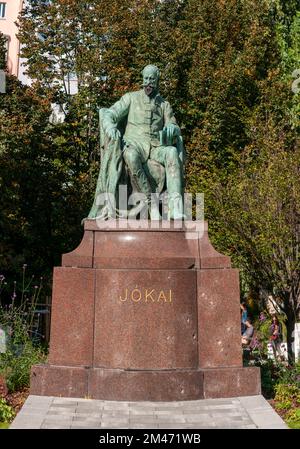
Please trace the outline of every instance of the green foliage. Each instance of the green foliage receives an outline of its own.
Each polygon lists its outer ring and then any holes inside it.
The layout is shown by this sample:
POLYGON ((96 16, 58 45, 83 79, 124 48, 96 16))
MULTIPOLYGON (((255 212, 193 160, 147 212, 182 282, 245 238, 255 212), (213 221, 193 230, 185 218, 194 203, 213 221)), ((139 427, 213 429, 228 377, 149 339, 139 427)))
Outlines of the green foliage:
POLYGON ((260 367, 261 371, 261 380, 262 392, 265 398, 270 398, 274 397, 275 386, 276 384, 278 374, 276 365, 270 360, 268 360, 268 362, 258 365, 260 367))
POLYGON ((9 406, 6 402, 4 398, 0 398, 0 425, 2 421, 3 422, 11 422, 15 416, 15 414, 11 406, 9 406))
POLYGON ((293 94, 291 87, 291 76, 294 69, 300 67, 298 30, 299 3, 288 9, 279 2, 260 2, 259 6, 252 2, 190 2, 186 12, 186 41, 184 47, 189 49, 188 68, 188 105, 185 120, 189 119, 190 137, 186 140, 189 157, 187 185, 189 191, 205 193, 205 207, 206 217, 210 222, 210 234, 213 244, 223 253, 229 254, 241 271, 243 291, 264 291, 266 295, 271 295, 287 318, 288 351, 291 357, 292 333, 294 322, 300 311, 299 294, 299 231, 298 220, 300 209, 299 167, 300 155, 298 142, 299 120, 299 94, 293 94), (286 33, 278 33, 279 26, 285 26, 286 33), (288 56, 284 57, 282 44, 288 56))
POLYGON ((300 428, 300 363, 283 371, 275 388, 275 403, 276 409, 282 413, 287 424, 292 428, 300 428))
POLYGON ((293 386, 298 389, 298 393, 299 392, 300 384, 300 366, 299 362, 295 364, 287 366, 286 367, 282 365, 280 372, 279 382, 280 384, 293 386))
POLYGON ((280 383, 275 388, 276 394, 274 399, 278 402, 277 403, 276 407, 280 409, 288 409, 292 406, 293 402, 295 402, 300 403, 300 391, 299 386, 295 385, 284 384, 280 383))
POLYGON ((0 354, 0 371, 5 377, 8 389, 11 392, 17 391, 29 386, 30 382, 30 372, 32 365, 42 363, 46 360, 45 352, 38 346, 33 345, 29 340, 22 345, 17 346, 19 347, 14 347, 3 354, 0 354))
POLYGON ((285 415, 285 419, 289 427, 293 429, 300 429, 300 408, 296 408, 291 410, 285 415))
POLYGON ((80 147, 73 145, 77 132, 68 137, 66 130, 74 129, 73 123, 68 123, 62 127, 58 126, 53 129, 49 123, 50 107, 50 99, 38 90, 22 86, 14 77, 7 77, 7 93, 0 96, 0 115, 1 119, 0 138, 0 183, 2 204, 0 218, 0 258, 1 272, 15 277, 19 266, 26 261, 37 275, 51 273, 53 265, 59 264, 61 253, 70 251, 80 240, 82 233, 80 222, 88 209, 89 185, 88 174, 91 169, 88 158, 81 154, 80 147))
POLYGON ((226 186, 219 185, 215 204, 219 204, 219 219, 226 234, 231 243, 230 254, 238 256, 238 263, 247 279, 249 284, 263 287, 275 299, 277 306, 285 315, 287 319, 287 340, 291 351, 291 335, 296 317, 300 310, 299 296, 300 266, 300 260, 298 256, 300 247, 298 219, 300 212, 300 179, 299 175, 300 157, 300 148, 295 144, 289 143, 290 148, 285 148, 287 144, 286 137, 275 137, 279 131, 273 128, 274 135, 271 141, 267 143, 268 129, 264 130, 264 141, 260 147, 262 151, 255 158, 255 162, 244 162, 239 172, 230 179, 226 186))
POLYGON ((251 360, 244 361, 245 366, 256 366, 260 368, 261 376, 261 387, 263 396, 267 399, 274 398, 275 393, 275 389, 280 377, 283 368, 282 364, 277 363, 272 360, 267 358, 266 356, 262 356, 261 352, 257 352, 251 360))
MULTIPOLYGON (((261 381, 262 393, 266 399, 270 399, 274 398, 276 409, 285 413, 297 407, 300 389, 300 363, 290 365, 284 360, 275 360, 268 358, 268 354, 267 345, 269 341, 270 335, 271 318, 267 311, 262 311, 254 323, 255 333, 248 351, 244 351, 243 360, 245 366, 256 366, 260 368, 261 374, 261 381)), ((285 321, 284 316, 278 316, 284 335, 285 321)))
MULTIPOLYGON (((258 318, 256 319, 254 323, 255 335, 259 343, 259 347, 261 352, 263 352, 266 356, 267 352, 267 345, 270 341, 270 333, 272 321, 272 316, 265 310, 260 313, 258 318)), ((277 318, 280 324, 281 334, 282 341, 286 341, 287 332, 286 329, 286 318, 283 313, 282 315, 277 314, 277 318)))
POLYGON ((3 34, 0 31, 0 70, 4 70, 6 67, 6 61, 5 63, 6 55, 6 40, 3 34))
MULTIPOLYGON (((250 350, 244 352, 244 366, 256 366, 260 368, 261 374, 261 378, 262 394, 268 399, 274 398, 275 394, 277 395, 280 389, 280 385, 284 385, 288 384, 293 387, 298 388, 300 380, 300 365, 288 365, 285 360, 281 360, 281 361, 269 359, 268 356, 267 344, 269 343, 271 322, 271 318, 266 311, 262 311, 254 324, 255 334, 250 346, 250 350)), ((282 328, 284 328, 284 319, 280 317, 282 328)))
POLYGON ((8 388, 10 392, 23 389, 25 387, 29 387, 30 371, 33 364, 41 363, 46 360, 46 355, 45 351, 38 342, 34 340, 32 332, 33 328, 35 311, 39 300, 42 287, 42 280, 41 278, 39 286, 32 285, 33 278, 26 280, 26 267, 24 264, 22 275, 22 286, 19 291, 15 281, 14 284, 10 305, 5 305, 2 299, 3 293, 2 289, 5 280, 3 275, 0 280, 0 322, 1 328, 5 329, 8 336, 6 352, 0 354, 0 372, 4 376, 8 388))
POLYGON ((258 319, 255 323, 255 327, 257 335, 258 338, 263 347, 264 352, 266 353, 267 351, 267 344, 269 343, 270 331, 271 321, 271 317, 268 317, 266 313, 264 313, 265 319, 263 320, 258 319))
POLYGON ((22 345, 31 340, 32 338, 32 330, 34 322, 34 317, 38 302, 40 301, 41 292, 43 288, 43 278, 41 277, 38 285, 33 285, 34 275, 27 279, 26 274, 26 269, 27 265, 23 265, 22 273, 21 286, 15 280, 12 287, 3 275, 0 276, 0 323, 3 328, 6 329, 9 336, 9 341, 12 346, 22 345), (10 294, 9 305, 5 301, 5 294, 9 293, 9 289, 11 289, 10 294))

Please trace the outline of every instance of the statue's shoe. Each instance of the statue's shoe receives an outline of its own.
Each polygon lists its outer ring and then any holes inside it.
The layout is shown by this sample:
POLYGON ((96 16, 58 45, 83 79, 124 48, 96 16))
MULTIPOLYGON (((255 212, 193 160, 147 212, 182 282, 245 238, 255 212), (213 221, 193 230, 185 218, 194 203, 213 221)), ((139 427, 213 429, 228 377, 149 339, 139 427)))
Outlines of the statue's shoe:
POLYGON ((150 217, 151 221, 158 221, 162 219, 162 217, 161 216, 158 208, 151 208, 150 211, 150 217))
POLYGON ((184 214, 180 213, 175 213, 171 215, 170 215, 169 219, 173 221, 176 220, 180 220, 182 221, 186 219, 186 216, 184 214))

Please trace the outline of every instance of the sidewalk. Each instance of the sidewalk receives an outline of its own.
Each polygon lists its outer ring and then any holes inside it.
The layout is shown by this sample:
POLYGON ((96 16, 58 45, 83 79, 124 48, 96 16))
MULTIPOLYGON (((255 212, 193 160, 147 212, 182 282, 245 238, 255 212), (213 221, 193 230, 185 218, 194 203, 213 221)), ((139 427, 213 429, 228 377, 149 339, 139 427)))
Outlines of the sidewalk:
POLYGON ((233 429, 286 429, 289 428, 261 395, 223 399, 209 399, 193 401, 171 402, 124 402, 71 398, 40 396, 30 395, 9 429, 100 429, 104 428, 149 429, 233 429))

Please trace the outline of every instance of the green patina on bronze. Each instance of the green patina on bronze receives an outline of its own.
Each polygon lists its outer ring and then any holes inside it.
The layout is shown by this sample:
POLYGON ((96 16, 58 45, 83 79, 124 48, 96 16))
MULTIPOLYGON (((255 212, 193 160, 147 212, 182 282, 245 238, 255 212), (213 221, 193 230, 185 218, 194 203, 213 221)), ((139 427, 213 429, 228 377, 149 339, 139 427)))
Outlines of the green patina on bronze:
POLYGON ((108 218, 113 214, 109 206, 99 205, 97 200, 100 194, 111 193, 114 197, 118 208, 118 185, 123 184, 128 185, 132 191, 142 192, 149 202, 151 193, 155 192, 160 193, 166 188, 169 195, 173 202, 169 202, 169 212, 170 218, 178 218, 182 216, 182 202, 184 171, 185 152, 180 130, 177 124, 170 104, 160 96, 158 89, 159 79, 159 72, 156 66, 150 65, 143 69, 143 89, 135 92, 126 93, 121 99, 108 109, 103 108, 99 110, 101 156, 101 165, 96 190, 94 202, 87 218, 108 218), (178 207, 174 207, 174 201, 179 198, 178 207))

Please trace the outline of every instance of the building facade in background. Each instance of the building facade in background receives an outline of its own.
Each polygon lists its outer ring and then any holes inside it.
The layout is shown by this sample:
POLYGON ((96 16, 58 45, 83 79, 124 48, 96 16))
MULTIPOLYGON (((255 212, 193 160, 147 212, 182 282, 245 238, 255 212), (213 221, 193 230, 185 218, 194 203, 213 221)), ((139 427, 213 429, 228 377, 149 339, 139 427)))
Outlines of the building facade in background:
POLYGON ((23 5, 23 0, 8 0, 4 1, 0 1, 0 31, 6 38, 7 44, 7 68, 9 73, 18 77, 19 75, 19 49, 20 45, 16 35, 18 31, 18 29, 15 23, 17 20, 19 13, 22 9, 23 5))

